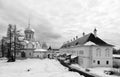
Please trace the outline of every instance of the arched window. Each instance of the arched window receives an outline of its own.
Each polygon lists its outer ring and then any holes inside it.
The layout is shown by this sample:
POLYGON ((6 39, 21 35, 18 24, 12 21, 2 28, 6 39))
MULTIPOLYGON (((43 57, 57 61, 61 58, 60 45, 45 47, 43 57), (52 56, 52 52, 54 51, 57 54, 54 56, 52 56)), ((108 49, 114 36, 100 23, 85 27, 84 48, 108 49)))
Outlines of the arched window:
POLYGON ((31 39, 31 34, 29 34, 29 39, 31 39))
POLYGON ((81 57, 79 60, 79 64, 82 65, 83 65, 83 59, 81 57))
POLYGON ((26 44, 26 48, 28 48, 28 44, 26 44))
POLYGON ((27 35, 26 33, 26 37, 27 39, 27 35))
POLYGON ((93 60, 93 63, 95 63, 95 60, 93 60))
POLYGON ((105 56, 108 57, 110 56, 110 50, 111 49, 107 48, 105 50, 105 56))
POLYGON ((100 64, 100 61, 97 61, 98 64, 100 64))
POLYGON ((100 58, 101 54, 101 50, 102 49, 98 48, 96 50, 96 56, 99 56, 100 58))

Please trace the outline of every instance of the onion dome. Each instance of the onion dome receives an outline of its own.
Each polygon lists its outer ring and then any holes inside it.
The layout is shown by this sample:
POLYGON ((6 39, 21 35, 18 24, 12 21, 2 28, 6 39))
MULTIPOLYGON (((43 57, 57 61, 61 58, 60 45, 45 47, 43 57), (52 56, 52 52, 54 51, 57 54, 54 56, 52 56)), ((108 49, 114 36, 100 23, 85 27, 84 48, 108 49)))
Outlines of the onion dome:
POLYGON ((33 32, 34 33, 36 31, 29 26, 25 29, 24 33, 25 32, 33 32))

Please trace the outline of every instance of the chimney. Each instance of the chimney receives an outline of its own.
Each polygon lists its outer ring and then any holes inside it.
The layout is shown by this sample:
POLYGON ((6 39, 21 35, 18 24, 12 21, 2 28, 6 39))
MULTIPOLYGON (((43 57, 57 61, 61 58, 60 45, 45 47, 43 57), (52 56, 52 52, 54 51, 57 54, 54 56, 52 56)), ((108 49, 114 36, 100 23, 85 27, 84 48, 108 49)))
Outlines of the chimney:
POLYGON ((75 40, 75 38, 72 39, 75 40))
POLYGON ((95 27, 94 32, 94 36, 97 37, 97 29, 95 27))
POLYGON ((85 36, 85 33, 83 31, 83 36, 85 36))
POLYGON ((76 36, 76 39, 78 39, 78 36, 76 36))

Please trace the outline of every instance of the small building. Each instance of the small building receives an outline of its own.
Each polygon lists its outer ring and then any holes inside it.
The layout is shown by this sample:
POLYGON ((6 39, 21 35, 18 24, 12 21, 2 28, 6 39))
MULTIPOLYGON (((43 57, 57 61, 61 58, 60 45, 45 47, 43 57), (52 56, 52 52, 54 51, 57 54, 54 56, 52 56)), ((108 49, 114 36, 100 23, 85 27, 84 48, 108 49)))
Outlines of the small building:
POLYGON ((47 50, 43 49, 36 49, 35 51, 34 49, 33 56, 34 58, 38 58, 43 59, 47 57, 47 50))
POLYGON ((57 55, 59 55, 59 49, 48 49, 48 54, 47 52, 48 58, 53 59, 57 58, 57 55))
POLYGON ((85 35, 84 33, 83 36, 84 37, 73 39, 75 40, 71 42, 67 42, 65 45, 64 43, 60 49, 61 53, 62 54, 66 54, 68 53, 72 55, 73 56, 77 56, 78 58, 78 64, 83 67, 87 68, 98 67, 112 67, 113 65, 113 61, 112 57, 113 53, 113 45, 111 45, 107 43, 101 39, 97 36, 97 31, 95 28, 94 33, 90 33, 85 35))

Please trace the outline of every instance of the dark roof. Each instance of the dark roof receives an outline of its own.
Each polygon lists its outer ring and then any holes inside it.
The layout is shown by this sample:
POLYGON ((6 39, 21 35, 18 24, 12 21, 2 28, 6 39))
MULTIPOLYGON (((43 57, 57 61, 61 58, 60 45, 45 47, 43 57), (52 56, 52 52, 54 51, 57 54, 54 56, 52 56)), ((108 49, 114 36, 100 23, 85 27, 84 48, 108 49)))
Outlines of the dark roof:
POLYGON ((90 34, 84 35, 84 36, 73 41, 65 44, 63 44, 61 48, 64 48, 77 45, 83 45, 88 42, 90 41, 96 44, 96 45, 103 46, 114 46, 112 45, 111 45, 102 40, 98 37, 95 37, 93 33, 88 33, 90 34))

